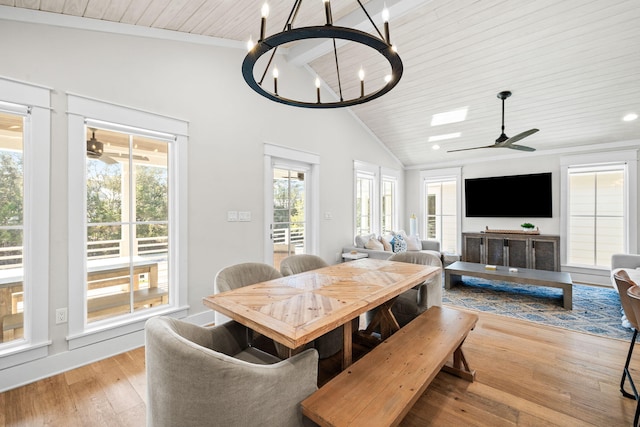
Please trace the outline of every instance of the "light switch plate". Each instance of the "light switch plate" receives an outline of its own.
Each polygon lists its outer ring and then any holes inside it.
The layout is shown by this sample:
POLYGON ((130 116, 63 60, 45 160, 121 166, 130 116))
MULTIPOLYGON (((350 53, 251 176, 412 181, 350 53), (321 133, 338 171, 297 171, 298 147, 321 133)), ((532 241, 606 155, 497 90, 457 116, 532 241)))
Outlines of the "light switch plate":
POLYGON ((227 221, 229 222, 233 222, 238 221, 238 212, 236 211, 228 211, 227 214, 227 221))
POLYGON ((251 212, 249 211, 240 211, 239 213, 238 211, 239 221, 245 222, 247 222, 251 221, 251 212))

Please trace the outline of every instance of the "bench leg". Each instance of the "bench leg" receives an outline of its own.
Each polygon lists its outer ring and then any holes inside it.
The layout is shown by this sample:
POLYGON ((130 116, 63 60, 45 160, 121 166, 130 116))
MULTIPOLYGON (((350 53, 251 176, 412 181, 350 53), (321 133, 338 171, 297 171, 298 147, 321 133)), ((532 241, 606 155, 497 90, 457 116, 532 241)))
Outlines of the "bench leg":
POLYGON ((475 379, 475 370, 471 370, 467 361, 463 353, 462 348, 463 341, 458 348, 454 351, 453 356, 453 364, 448 363, 443 366, 442 370, 453 375, 457 376, 470 382, 473 382, 475 379))

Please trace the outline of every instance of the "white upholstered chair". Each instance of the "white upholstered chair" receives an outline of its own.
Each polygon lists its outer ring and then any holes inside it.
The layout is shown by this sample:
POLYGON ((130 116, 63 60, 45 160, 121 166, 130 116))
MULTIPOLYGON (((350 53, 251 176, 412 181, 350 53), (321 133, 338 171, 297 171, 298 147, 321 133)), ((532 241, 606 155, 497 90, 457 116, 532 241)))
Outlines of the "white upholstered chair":
POLYGON ((228 427, 263 426, 294 426, 313 425, 302 415, 300 402, 317 390, 317 375, 318 357, 315 349, 309 349, 286 360, 281 360, 269 354, 248 346, 246 328, 234 321, 210 328, 198 326, 169 317, 157 317, 148 320, 145 327, 146 345, 147 404, 147 425, 151 427, 189 426, 193 427, 218 425, 228 427))

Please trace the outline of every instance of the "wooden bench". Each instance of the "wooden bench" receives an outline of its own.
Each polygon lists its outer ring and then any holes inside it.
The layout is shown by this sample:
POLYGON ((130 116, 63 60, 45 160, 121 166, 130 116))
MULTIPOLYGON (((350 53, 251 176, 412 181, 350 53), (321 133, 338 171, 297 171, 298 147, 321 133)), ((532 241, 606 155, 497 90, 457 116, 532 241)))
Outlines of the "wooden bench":
POLYGON ((302 402, 303 414, 321 426, 394 426, 399 424, 441 369, 470 381, 475 379, 475 371, 470 370, 462 352, 462 345, 469 332, 474 328, 478 319, 478 315, 443 307, 432 307, 369 352, 302 402), (453 354, 453 363, 447 363, 453 354))

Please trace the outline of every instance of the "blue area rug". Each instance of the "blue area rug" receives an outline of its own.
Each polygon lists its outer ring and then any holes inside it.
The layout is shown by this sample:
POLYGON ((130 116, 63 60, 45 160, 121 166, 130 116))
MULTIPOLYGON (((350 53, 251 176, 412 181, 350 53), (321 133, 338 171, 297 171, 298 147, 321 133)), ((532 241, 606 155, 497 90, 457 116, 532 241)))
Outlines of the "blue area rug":
POLYGON ((443 304, 462 307, 544 324, 587 333, 625 340, 630 340, 633 330, 625 328, 621 325, 621 307, 618 293, 612 288, 578 285, 573 285, 573 310, 565 310, 563 306, 562 289, 522 285, 469 277, 463 277, 463 283, 448 289, 443 289, 443 304))

